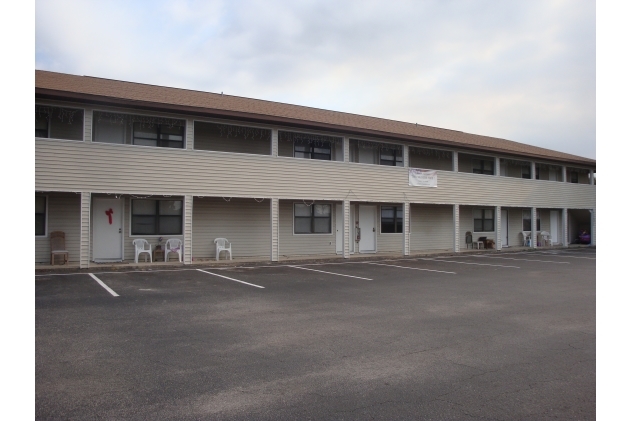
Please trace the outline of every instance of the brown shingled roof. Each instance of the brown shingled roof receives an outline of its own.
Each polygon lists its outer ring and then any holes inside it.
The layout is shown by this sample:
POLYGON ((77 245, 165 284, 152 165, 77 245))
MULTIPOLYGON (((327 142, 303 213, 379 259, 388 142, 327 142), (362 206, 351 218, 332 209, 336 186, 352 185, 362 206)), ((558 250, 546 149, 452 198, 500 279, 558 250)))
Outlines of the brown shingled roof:
POLYGON ((132 106, 141 108, 246 119, 328 130, 343 131, 355 134, 407 140, 446 146, 537 158, 591 166, 595 166, 595 160, 516 142, 503 139, 373 117, 228 95, 90 77, 35 70, 35 96, 107 104, 132 106))

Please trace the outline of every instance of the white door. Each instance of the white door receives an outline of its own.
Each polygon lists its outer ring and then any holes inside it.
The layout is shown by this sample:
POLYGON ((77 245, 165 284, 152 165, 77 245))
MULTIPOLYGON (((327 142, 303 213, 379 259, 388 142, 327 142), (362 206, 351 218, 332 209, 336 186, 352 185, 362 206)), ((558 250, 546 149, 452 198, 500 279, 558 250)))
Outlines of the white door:
POLYGON ((93 261, 121 261, 123 257, 122 236, 122 229, 123 213, 122 199, 98 198, 94 198, 92 206, 93 248, 93 261))
POLYGON ((336 204, 336 254, 343 254, 343 243, 344 221, 343 212, 344 204, 336 204))
POLYGON ((359 205, 359 226, 361 234, 359 245, 359 252, 376 252, 376 206, 365 206, 359 205))
POLYGON ((550 213, 550 228, 551 240, 551 244, 558 244, 559 237, 558 233, 559 229, 559 211, 555 210, 551 210, 550 213))
POLYGON ((506 209, 502 209, 504 210, 501 210, 501 221, 502 247, 507 247, 509 246, 508 237, 509 239, 508 228, 508 213, 506 209))

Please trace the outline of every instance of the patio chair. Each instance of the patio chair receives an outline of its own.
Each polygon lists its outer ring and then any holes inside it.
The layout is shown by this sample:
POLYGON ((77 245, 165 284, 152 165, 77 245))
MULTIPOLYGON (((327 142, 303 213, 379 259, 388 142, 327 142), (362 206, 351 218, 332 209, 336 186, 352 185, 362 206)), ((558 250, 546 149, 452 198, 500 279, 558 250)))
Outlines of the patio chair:
POLYGON ((469 247, 470 244, 472 249, 473 249, 472 233, 469 231, 467 231, 465 237, 466 248, 468 249, 469 247))
POLYGON ((50 239, 51 261, 51 265, 55 265, 55 255, 61 255, 63 258, 63 264, 66 264, 68 261, 68 252, 65 248, 65 233, 61 231, 55 231, 50 233, 50 239))
POLYGON ((542 241, 542 245, 545 246, 546 246, 546 242, 548 246, 552 246, 551 236, 549 232, 545 231, 542 231, 540 234, 542 241))
POLYGON ((166 263, 168 260, 168 254, 171 253, 177 253, 178 255, 179 261, 181 264, 182 260, 182 241, 178 239, 170 239, 166 241, 165 248, 164 258, 166 263))
MULTIPOLYGON (((135 263, 138 263, 138 258, 141 253, 146 253, 149 257, 149 261, 152 262, 151 246, 147 240, 143 239, 136 239, 132 242, 135 248, 135 263)), ((146 261, 146 255, 145 257, 145 263, 146 261)))
POLYGON ((531 231, 523 231, 521 232, 523 239, 523 246, 525 247, 530 247, 531 231))
POLYGON ((223 251, 230 255, 230 260, 232 260, 231 245, 226 238, 215 238, 214 242, 216 246, 216 260, 219 260, 220 254, 223 251))

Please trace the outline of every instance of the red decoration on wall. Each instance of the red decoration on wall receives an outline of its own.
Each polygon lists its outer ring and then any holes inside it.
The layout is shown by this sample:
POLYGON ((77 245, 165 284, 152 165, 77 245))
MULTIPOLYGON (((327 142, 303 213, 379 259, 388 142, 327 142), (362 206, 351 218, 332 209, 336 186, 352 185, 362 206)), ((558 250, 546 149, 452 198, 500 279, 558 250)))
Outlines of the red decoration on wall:
POLYGON ((109 223, 111 226, 112 222, 112 219, 113 211, 111 208, 106 211, 105 212, 109 219, 109 223))

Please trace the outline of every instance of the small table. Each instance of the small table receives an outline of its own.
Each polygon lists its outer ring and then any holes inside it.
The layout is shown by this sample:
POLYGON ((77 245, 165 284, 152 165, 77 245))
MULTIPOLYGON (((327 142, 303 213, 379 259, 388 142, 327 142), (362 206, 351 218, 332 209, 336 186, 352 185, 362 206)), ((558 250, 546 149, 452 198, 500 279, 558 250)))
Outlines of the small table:
POLYGON ((474 244, 476 244, 476 248, 479 249, 482 247, 480 246, 484 246, 484 242, 482 241, 474 241, 474 244))
POLYGON ((165 251, 164 249, 154 249, 153 252, 153 258, 152 256, 153 262, 159 261, 157 260, 160 258, 159 262, 164 260, 165 253, 164 255, 165 251))

